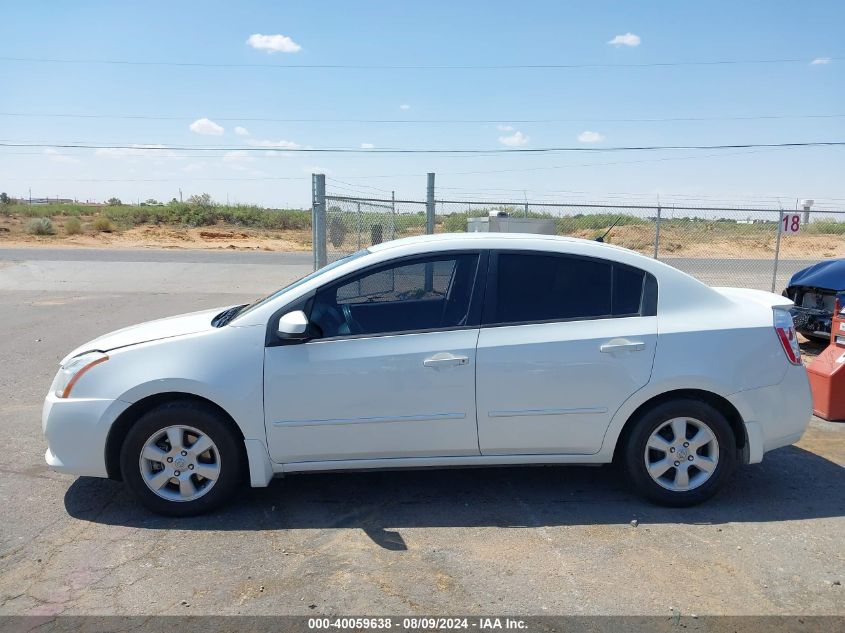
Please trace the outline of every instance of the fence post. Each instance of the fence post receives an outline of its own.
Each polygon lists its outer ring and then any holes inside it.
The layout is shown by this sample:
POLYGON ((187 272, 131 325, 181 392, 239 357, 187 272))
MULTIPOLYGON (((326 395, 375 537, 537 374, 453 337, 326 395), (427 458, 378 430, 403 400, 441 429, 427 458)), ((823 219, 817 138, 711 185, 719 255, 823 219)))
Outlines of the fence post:
POLYGON ((655 225, 655 234, 654 255, 655 260, 658 258, 659 250, 660 225, 661 223, 661 207, 658 203, 655 225))
POLYGON ((357 238, 357 250, 360 251, 361 249, 361 236, 363 229, 363 223, 361 213, 361 203, 357 202, 357 238))
POLYGON ((781 208, 779 212, 779 216, 777 234, 775 253, 774 258, 773 275, 771 288, 771 292, 776 293, 777 275, 782 231, 783 225, 784 212, 781 208))
POLYGON ((395 196, 395 190, 391 192, 391 231, 390 238, 391 240, 395 239, 395 219, 396 215, 395 196))
POLYGON ((434 234, 435 216, 435 173, 428 173, 427 178, 426 216, 426 234, 434 234))
POLYGON ((314 262, 315 270, 324 267, 327 263, 326 226, 326 219, 327 213, 325 187, 325 174, 314 174, 314 196, 312 210, 312 214, 314 262))
POLYGON ((316 201, 316 174, 312 174, 312 216, 311 220, 312 228, 312 266, 315 271, 317 268, 316 239, 316 214, 315 210, 317 202, 316 201))

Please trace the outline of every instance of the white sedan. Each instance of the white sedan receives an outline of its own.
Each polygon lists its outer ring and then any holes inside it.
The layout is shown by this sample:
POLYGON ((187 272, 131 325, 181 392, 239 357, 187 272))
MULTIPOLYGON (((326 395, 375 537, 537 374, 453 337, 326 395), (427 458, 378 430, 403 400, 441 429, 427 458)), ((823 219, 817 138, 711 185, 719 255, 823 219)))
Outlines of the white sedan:
POLYGON ((668 265, 618 247, 576 239, 508 234, 453 234, 404 239, 375 246, 335 262, 253 304, 176 316, 112 332, 77 348, 65 358, 45 400, 42 425, 49 446, 45 460, 54 471, 122 480, 144 505, 161 514, 193 515, 219 505, 242 483, 266 487, 274 476, 308 471, 534 464, 599 464, 620 460, 633 487, 654 502, 676 506, 696 504, 716 493, 739 463, 760 463, 765 452, 798 441, 811 417, 811 396, 789 312, 790 300, 768 292, 707 286, 668 265))

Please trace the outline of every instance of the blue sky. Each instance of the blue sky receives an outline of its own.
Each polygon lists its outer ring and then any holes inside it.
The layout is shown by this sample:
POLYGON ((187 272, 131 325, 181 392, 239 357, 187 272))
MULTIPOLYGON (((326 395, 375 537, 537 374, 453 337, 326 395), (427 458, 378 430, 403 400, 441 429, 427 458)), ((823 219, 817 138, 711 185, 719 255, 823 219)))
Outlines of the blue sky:
POLYGON ((795 63, 560 69, 340 69, 82 64, 0 60, 3 83, 0 111, 28 116, 0 115, 1 139, 52 144, 73 143, 228 147, 217 152, 20 148, 0 148, 0 188, 14 195, 63 196, 100 200, 114 195, 130 201, 209 192, 217 199, 277 206, 308 206, 312 170, 325 170, 336 193, 396 191, 398 197, 418 198, 424 194, 425 172, 436 171, 441 197, 492 197, 571 200, 683 198, 791 204, 800 196, 845 205, 845 148, 636 153, 467 156, 237 153, 233 148, 292 144, 297 147, 516 148, 845 141, 845 117, 799 118, 845 113, 845 45, 845 2, 497 2, 156 2, 5 2, 0 57, 251 65, 433 65, 638 64, 699 61, 797 59, 795 63), (158 119, 41 117, 37 114, 173 117, 158 119), (400 119, 403 123, 331 122, 326 119, 400 119), (410 123, 419 120, 462 119, 464 123, 410 123), (317 122, 249 121, 259 119, 321 119, 317 122), (773 115, 790 118, 728 120, 773 115), (703 121, 676 121, 672 118, 707 118, 703 121))

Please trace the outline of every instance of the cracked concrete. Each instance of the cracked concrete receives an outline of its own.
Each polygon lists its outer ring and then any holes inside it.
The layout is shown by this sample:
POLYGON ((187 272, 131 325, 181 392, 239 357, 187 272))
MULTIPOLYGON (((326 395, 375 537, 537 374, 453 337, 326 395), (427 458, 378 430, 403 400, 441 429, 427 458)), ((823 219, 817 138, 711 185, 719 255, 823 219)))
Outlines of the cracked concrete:
MULTIPOLYGON (((141 509, 116 482, 59 475, 45 469, 39 405, 65 351, 103 332, 146 319, 250 299, 289 280, 299 271, 281 260, 272 266, 220 258, 214 275, 244 278, 218 294, 195 278, 218 254, 183 263, 156 253, 156 260, 174 268, 152 294, 110 284, 98 291, 95 281, 106 267, 45 267, 34 289, 7 278, 0 311, 0 360, 7 370, 0 376, 0 426, 5 432, 0 457, 0 614, 154 615, 159 614, 429 614, 436 613, 605 614, 706 614, 845 614, 845 562, 845 426, 816 420, 800 444, 768 454, 763 464, 739 470, 725 491, 706 505, 685 510, 669 510, 648 505, 630 493, 614 468, 520 468, 306 475, 275 481, 268 489, 244 489, 231 506, 213 515, 183 520, 158 518, 141 509), (60 285, 46 273, 63 269, 60 285)), ((129 256, 120 268, 127 284, 144 270, 143 254, 129 256)), ((16 266, 0 267, 0 276, 14 274, 16 266)))

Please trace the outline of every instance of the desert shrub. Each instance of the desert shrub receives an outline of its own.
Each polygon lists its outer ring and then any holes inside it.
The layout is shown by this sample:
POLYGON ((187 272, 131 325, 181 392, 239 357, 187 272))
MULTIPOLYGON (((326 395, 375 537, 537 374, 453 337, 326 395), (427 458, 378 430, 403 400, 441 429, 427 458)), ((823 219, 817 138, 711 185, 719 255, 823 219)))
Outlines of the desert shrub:
POLYGON ((464 213, 454 213, 444 217, 443 224, 442 224, 444 232, 463 232, 467 231, 468 225, 468 214, 464 213))
POLYGON ((346 225, 340 217, 335 216, 331 218, 329 225, 329 238, 333 246, 338 247, 342 246, 347 233, 346 225))
POLYGON ((67 235, 76 235, 82 233, 82 224, 80 220, 75 217, 70 217, 64 224, 64 230, 67 235))
POLYGON ((55 235, 55 230, 53 224, 50 218, 43 217, 34 219, 29 222, 26 227, 26 231, 28 234, 45 236, 46 235, 55 235))
POLYGON ((191 227, 206 226, 215 224, 216 219, 216 215, 213 209, 198 207, 192 207, 182 214, 180 223, 191 227))
POLYGON ((109 218, 104 216, 99 216, 93 221, 92 227, 95 231, 100 232, 104 232, 109 233, 114 230, 114 226, 109 218))

